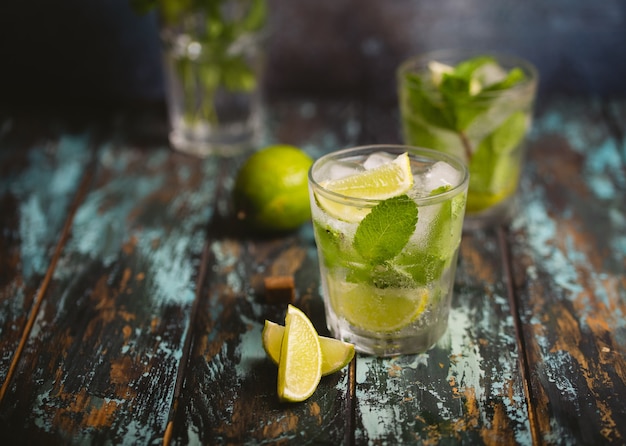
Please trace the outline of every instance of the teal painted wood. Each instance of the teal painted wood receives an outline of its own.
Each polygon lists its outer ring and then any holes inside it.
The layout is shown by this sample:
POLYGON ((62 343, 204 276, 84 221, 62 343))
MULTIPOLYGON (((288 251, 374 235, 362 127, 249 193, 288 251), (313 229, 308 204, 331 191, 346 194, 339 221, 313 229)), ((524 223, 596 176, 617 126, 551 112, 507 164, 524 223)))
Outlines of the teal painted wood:
POLYGON ((386 359, 359 356, 356 366, 356 444, 533 444, 515 333, 515 324, 509 304, 505 280, 504 261, 495 231, 464 233, 448 330, 433 349, 423 354, 386 359))
POLYGON ((57 126, 48 121, 44 122, 13 115, 5 115, 0 120, 0 352, 0 383, 4 383, 7 378, 30 313, 37 299, 37 292, 50 265, 84 172, 92 156, 93 130, 85 127, 70 133, 66 125, 57 126))
POLYGON ((522 184, 521 211, 513 223, 510 240, 514 262, 515 287, 520 309, 531 379, 531 397, 541 442, 564 444, 605 444, 610 441, 621 444, 626 440, 626 400, 626 322, 626 146, 624 140, 624 114, 618 115, 623 106, 579 99, 550 104, 538 117, 529 154, 528 168, 522 184))
MULTIPOLYGON (((274 275, 293 275, 296 283, 296 305, 308 314, 320 334, 327 334, 320 295, 317 256, 311 225, 307 224, 295 233, 266 237, 253 236, 233 220, 231 194, 233 179, 240 159, 223 160, 218 181, 222 186, 209 230, 209 245, 205 261, 211 268, 206 278, 194 328, 194 343, 172 440, 172 444, 324 444, 333 445, 348 444, 351 432, 348 369, 323 378, 314 395, 303 403, 280 403, 277 396, 277 368, 266 355, 262 346, 261 332, 266 319, 283 324, 287 304, 267 303, 262 279, 274 275)), ((357 121, 354 104, 347 102, 289 102, 278 102, 272 107, 266 144, 278 142, 298 145, 315 158, 342 145, 352 145, 357 135, 354 126, 357 121)))
MULTIPOLYGON (((502 246, 495 230, 464 234, 459 259, 449 329, 435 348, 425 354, 388 359, 359 356, 356 366, 356 444, 458 444, 532 444, 532 439, 518 347, 516 343, 515 321, 509 304, 502 246)), ((369 104, 365 109, 361 142, 366 143, 401 142, 398 109, 369 104)))
POLYGON ((198 267, 205 239, 205 231, 212 212, 217 164, 211 160, 204 162, 175 154, 166 147, 144 150, 124 144, 123 136, 116 135, 99 146, 91 187, 75 213, 70 237, 65 246, 15 376, 0 410, 1 419, 15 436, 14 441, 38 444, 48 443, 79 444, 146 444, 163 439, 175 393, 177 378, 195 296, 198 267))
MULTIPOLYGON (((532 443, 512 313, 508 302, 501 251, 495 231, 468 235, 463 242, 450 330, 435 349, 427 354, 382 360, 359 355, 354 376, 347 370, 324 379, 311 399, 301 404, 279 404, 276 399, 276 367, 265 358, 260 339, 263 319, 282 321, 286 305, 267 305, 263 300, 261 278, 289 265, 296 278, 298 304, 310 315, 319 332, 326 333, 319 283, 317 257, 309 226, 305 226, 298 234, 266 240, 249 238, 233 232, 233 223, 228 221, 228 194, 225 190, 220 199, 223 215, 211 227, 211 257, 208 263, 215 266, 207 281, 196 327, 196 339, 181 403, 186 410, 180 411, 174 438, 177 444, 273 443, 300 444, 394 444, 401 442, 532 443)), ((341 146, 368 142, 371 127, 362 126, 363 122, 380 122, 375 115, 382 110, 369 109, 365 115, 350 115, 352 119, 337 120, 336 113, 343 113, 350 108, 332 107, 302 116, 297 109, 283 115, 289 121, 277 126, 276 134, 296 128, 309 130, 300 140, 290 140, 317 156, 341 146), (328 131, 339 122, 337 132, 328 131)), ((395 134, 396 129, 384 128, 384 134, 395 134)))
MULTIPOLYGON (((170 444, 475 444, 588 443, 623 442, 626 386, 624 330, 626 247, 626 123, 626 103, 580 101, 546 102, 537 119, 519 201, 519 212, 510 229, 476 232, 463 236, 449 331, 429 353, 383 360, 359 355, 350 368, 324 378, 312 398, 301 404, 278 403, 276 392, 277 369, 264 354, 260 338, 264 319, 283 322, 286 305, 266 302, 262 278, 279 273, 296 276, 296 304, 309 314, 320 334, 327 334, 320 294, 317 257, 310 224, 291 234, 263 238, 252 236, 233 220, 230 193, 240 158, 199 160, 178 155, 162 146, 144 150, 102 125, 96 135, 51 124, 23 127, 37 138, 0 126, 0 252, 13 253, 0 259, 3 327, 25 313, 47 269, 61 226, 71 218, 72 225, 17 369, 0 408, 4 439, 19 443, 148 444, 171 438, 170 444), (76 196, 80 202, 74 214, 69 209, 76 196), (90 156, 95 153, 97 164, 89 166, 90 156)), ((363 106, 354 102, 290 102, 273 105, 266 141, 297 144, 315 157, 344 146, 396 140, 394 110, 363 106)), ((10 337, 3 331, 0 342, 14 347, 19 326, 10 337)))
POLYGON ((199 308, 194 347, 181 401, 181 409, 175 433, 175 444, 272 444, 276 443, 321 444, 342 444, 350 429, 345 417, 348 413, 347 382, 347 370, 323 378, 314 395, 305 402, 296 404, 279 402, 277 395, 277 367, 263 351, 261 335, 265 319, 284 324, 285 304, 271 304, 266 302, 262 282, 263 278, 277 268, 284 274, 293 273, 298 284, 298 291, 295 304, 311 317, 316 327, 322 331, 324 327, 319 298, 314 291, 318 285, 317 278, 306 276, 316 265, 307 248, 312 242, 312 231, 305 227, 296 235, 267 240, 248 240, 235 234, 219 236, 221 232, 215 228, 210 246, 212 270, 199 308), (288 270, 279 265, 284 261, 289 265, 288 270))

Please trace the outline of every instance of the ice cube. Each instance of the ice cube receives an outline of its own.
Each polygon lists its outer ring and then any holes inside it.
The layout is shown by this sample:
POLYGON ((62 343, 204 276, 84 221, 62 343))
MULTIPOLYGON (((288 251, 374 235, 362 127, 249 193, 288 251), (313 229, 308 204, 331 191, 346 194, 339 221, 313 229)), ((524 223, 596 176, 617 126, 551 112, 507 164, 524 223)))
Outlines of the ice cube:
POLYGON ((320 171, 318 175, 318 180, 335 180, 359 173, 364 170, 363 166, 355 162, 343 161, 338 161, 336 162, 327 163, 320 171))
POLYGON ((459 184, 460 178, 460 174, 454 167, 447 163, 442 161, 439 161, 433 164, 426 174, 422 176, 422 178, 424 189, 430 192, 440 187, 449 185, 453 187, 459 184))
POLYGON ((396 155, 391 154, 384 152, 375 152, 368 157, 363 164, 363 167, 367 170, 371 170, 385 164, 392 162, 396 157, 396 155))
POLYGON ((451 66, 441 63, 437 61, 432 61, 428 63, 428 67, 431 73, 431 79, 434 85, 439 86, 444 74, 453 73, 455 69, 451 66))
POLYGON ((409 242, 412 246, 419 247, 423 249, 426 245, 428 237, 431 231, 431 226, 439 211, 442 204, 435 204, 437 205, 420 206, 418 210, 418 219, 415 230, 411 237, 409 242))
POLYGON ((477 68, 473 75, 473 78, 479 81, 482 87, 486 87, 501 81, 505 79, 507 75, 506 71, 496 63, 487 63, 477 68))
POLYGON ((417 200, 421 198, 426 197, 430 195, 430 190, 425 188, 424 180, 422 179, 422 175, 414 175, 414 183, 412 188, 408 192, 407 190, 407 195, 412 199, 417 200))

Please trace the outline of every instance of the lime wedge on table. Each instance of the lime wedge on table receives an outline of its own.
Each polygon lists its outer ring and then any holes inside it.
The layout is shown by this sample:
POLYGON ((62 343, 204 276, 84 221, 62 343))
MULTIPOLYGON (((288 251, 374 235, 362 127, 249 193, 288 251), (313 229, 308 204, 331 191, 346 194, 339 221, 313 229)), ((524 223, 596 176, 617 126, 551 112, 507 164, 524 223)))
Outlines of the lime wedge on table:
POLYGON ((305 400, 313 394, 321 378, 322 356, 318 334, 310 321, 302 311, 289 304, 285 321, 285 328, 282 341, 280 359, 278 366, 278 396, 281 401, 299 402, 305 400))
MULTIPOLYGON (((384 200, 407 192, 413 185, 413 177, 409 158, 407 153, 403 153, 393 160, 377 167, 338 179, 325 181, 320 184, 327 190, 349 197, 363 199, 384 200)), ((346 205, 334 200, 330 196, 317 193, 316 198, 320 206, 331 215, 339 219, 350 222, 359 222, 371 209, 346 205)))
POLYGON ((428 302, 428 291, 424 289, 404 288, 397 288, 393 287, 381 289, 374 288, 366 284, 353 283, 330 279, 328 283, 331 304, 338 315, 344 318, 351 324, 362 329, 380 332, 392 332, 400 329, 415 321, 424 311, 428 302))
MULTIPOLYGON (((352 359, 355 353, 354 345, 330 337, 319 336, 320 347, 322 354, 322 376, 328 375, 338 371, 345 367, 352 359)), ((262 336, 264 349, 274 363, 279 364, 280 360, 282 341, 285 329, 285 327, 270 321, 266 320, 262 336)))

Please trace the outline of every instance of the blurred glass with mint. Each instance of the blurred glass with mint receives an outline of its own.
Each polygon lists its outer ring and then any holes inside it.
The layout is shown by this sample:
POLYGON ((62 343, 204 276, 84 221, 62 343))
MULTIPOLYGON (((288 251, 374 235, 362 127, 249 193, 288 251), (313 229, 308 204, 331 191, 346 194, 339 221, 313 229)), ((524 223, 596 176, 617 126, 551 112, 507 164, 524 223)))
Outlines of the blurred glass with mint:
POLYGON ((170 125, 169 142, 174 149, 200 157, 216 154, 229 155, 252 149, 260 131, 261 91, 263 64, 262 46, 267 16, 267 0, 132 0, 133 9, 140 11, 156 9, 159 19, 165 75, 165 89, 170 125))
POLYGON ((504 222, 511 216, 513 201, 523 167, 524 143, 532 121, 532 110, 537 90, 538 76, 536 68, 526 60, 506 54, 486 54, 457 50, 430 52, 407 60, 397 70, 399 100, 404 140, 406 144, 435 149, 461 157, 469 168, 470 178, 464 227, 468 229, 479 228, 504 222))

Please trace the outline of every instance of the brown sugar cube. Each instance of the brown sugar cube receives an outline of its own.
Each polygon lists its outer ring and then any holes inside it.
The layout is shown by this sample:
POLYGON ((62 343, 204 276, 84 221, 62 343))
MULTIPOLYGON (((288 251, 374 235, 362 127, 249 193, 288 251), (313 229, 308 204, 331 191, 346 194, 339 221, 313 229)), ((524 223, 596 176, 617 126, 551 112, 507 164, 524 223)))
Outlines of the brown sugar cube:
POLYGON ((266 301, 270 303, 293 303, 295 299, 295 285, 293 276, 271 276, 264 279, 266 301))

